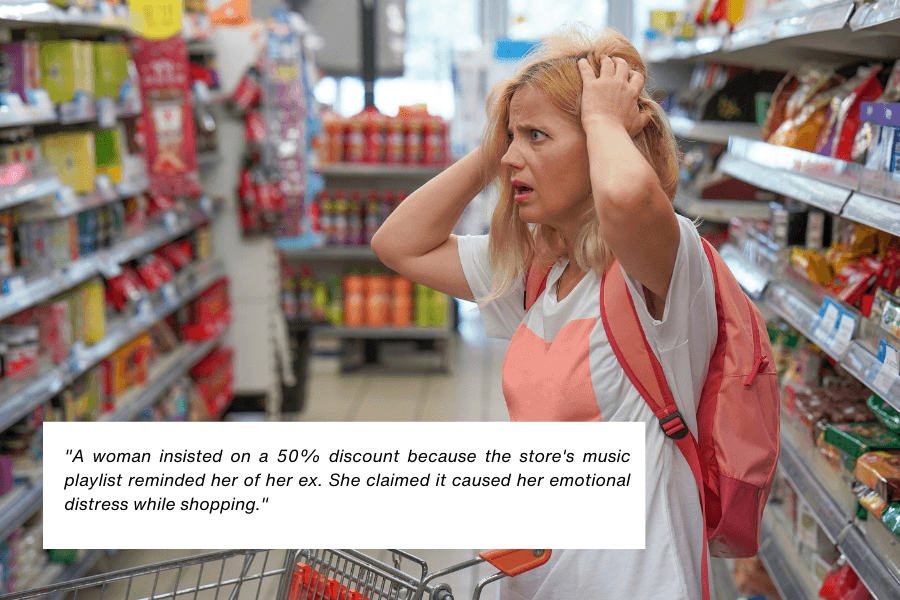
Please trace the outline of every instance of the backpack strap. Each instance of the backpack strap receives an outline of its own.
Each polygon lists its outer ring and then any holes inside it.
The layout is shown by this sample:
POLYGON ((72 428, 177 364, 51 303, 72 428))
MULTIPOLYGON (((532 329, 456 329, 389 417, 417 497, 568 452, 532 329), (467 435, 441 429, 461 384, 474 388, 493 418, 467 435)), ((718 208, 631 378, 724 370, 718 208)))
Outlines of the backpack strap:
POLYGON ((706 508, 706 489, 707 469, 700 456, 699 445, 684 421, 665 378, 665 374, 643 331, 634 302, 618 262, 614 261, 604 274, 601 283, 601 317, 611 348, 629 379, 653 411, 665 435, 674 441, 689 465, 698 488, 701 504, 704 540, 702 547, 701 577, 702 599, 709 600, 708 551, 706 508))
POLYGON ((547 280, 551 267, 543 265, 536 261, 526 270, 526 280, 524 298, 524 307, 527 312, 536 301, 545 288, 547 280))

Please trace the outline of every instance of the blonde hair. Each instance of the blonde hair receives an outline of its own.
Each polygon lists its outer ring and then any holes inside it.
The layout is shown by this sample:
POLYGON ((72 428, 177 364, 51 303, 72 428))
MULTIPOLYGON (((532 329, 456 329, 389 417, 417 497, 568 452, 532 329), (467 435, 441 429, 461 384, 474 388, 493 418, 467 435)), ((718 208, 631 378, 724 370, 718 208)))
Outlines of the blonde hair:
MULTIPOLYGON (((599 73, 599 62, 604 55, 624 59, 633 70, 646 77, 646 68, 634 46, 618 31, 607 29, 597 36, 581 28, 573 28, 550 35, 526 58, 526 62, 517 75, 495 86, 488 100, 488 122, 482 144, 482 154, 493 164, 499 164, 509 146, 508 131, 510 104, 514 93, 527 85, 543 92, 552 104, 580 125, 582 81, 576 61, 586 57, 595 73, 599 73)), ((510 168, 501 165, 496 182, 501 196, 492 216, 489 246, 493 275, 493 288, 486 302, 500 297, 512 287, 535 261, 549 266, 564 255, 562 239, 552 227, 545 225, 528 225, 520 219, 509 181, 511 177, 510 168)), ((654 169, 670 201, 674 198, 678 183, 678 150, 666 116, 661 108, 644 89, 638 99, 639 109, 651 115, 650 123, 634 138, 635 145, 654 169)), ((580 269, 602 275, 614 258, 604 242, 595 208, 592 202, 575 237, 573 260, 580 269)))

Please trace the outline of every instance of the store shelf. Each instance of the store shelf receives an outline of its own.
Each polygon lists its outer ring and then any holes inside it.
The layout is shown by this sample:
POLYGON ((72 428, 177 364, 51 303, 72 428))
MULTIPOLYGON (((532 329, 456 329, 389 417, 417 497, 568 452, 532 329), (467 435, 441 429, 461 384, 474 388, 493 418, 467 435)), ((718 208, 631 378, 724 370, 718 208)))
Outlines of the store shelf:
POLYGON ((861 2, 849 23, 850 28, 855 31, 880 32, 891 34, 900 34, 900 4, 895 0, 876 0, 872 2, 861 2))
POLYGON ((769 203, 753 200, 716 200, 700 199, 685 191, 679 191, 674 201, 674 208, 680 213, 692 219, 699 218, 708 221, 727 223, 734 217, 753 219, 767 219, 770 214, 769 203))
POLYGON ((764 513, 760 536, 760 545, 758 555, 780 594, 782 598, 793 600, 816 600, 818 595, 812 580, 806 573, 808 569, 801 564, 795 546, 786 534, 789 529, 781 518, 772 515, 772 511, 777 509, 774 505, 769 505, 764 513))
POLYGON ((176 310, 187 303, 225 275, 224 265, 216 258, 192 266, 183 274, 179 274, 179 285, 176 293, 155 305, 147 304, 147 308, 130 317, 107 323, 106 328, 110 333, 101 341, 87 348, 79 347, 75 348, 69 361, 54 367, 20 389, 11 389, 0 402, 0 431, 4 430, 58 393, 80 376, 145 331, 155 323, 166 318, 176 310))
POLYGON ((38 479, 30 485, 26 484, 18 485, 8 494, 9 498, 4 497, 4 502, 0 508, 0 539, 6 539, 42 506, 43 500, 43 479, 38 479))
POLYGON ((40 175, 10 186, 0 186, 0 210, 4 210, 54 194, 60 190, 62 184, 57 175, 40 175))
POLYGON ((313 327, 313 333, 324 336, 331 336, 343 339, 441 339, 451 337, 451 330, 447 327, 418 327, 414 326, 402 328, 388 327, 345 327, 320 324, 313 327))
POLYGON ((850 219, 896 235, 900 235, 900 205, 878 198, 859 193, 854 193, 846 205, 841 215, 850 219))
POLYGON ((900 43, 896 38, 897 26, 883 17, 870 17, 873 24, 865 27, 854 25, 858 15, 851 19, 857 4, 848 0, 838 0, 830 3, 817 2, 798 12, 787 14, 776 5, 770 8, 767 14, 756 15, 752 22, 739 22, 734 32, 719 39, 706 37, 688 41, 660 42, 647 52, 648 61, 652 63, 703 61, 722 64, 732 64, 788 71, 807 61, 842 65, 865 59, 890 59, 898 54, 900 43))
POLYGON ((99 176, 94 191, 82 194, 76 194, 68 187, 62 186, 51 201, 31 204, 23 210, 23 214, 32 219, 64 218, 72 216, 141 194, 149 188, 149 180, 145 177, 133 182, 114 184, 104 176, 99 176))
POLYGON ((842 352, 836 351, 834 346, 830 344, 818 334, 816 328, 818 320, 819 305, 811 298, 787 282, 775 282, 769 286, 769 290, 765 298, 766 304, 793 327, 809 339, 814 342, 827 354, 835 360, 840 360, 842 352))
POLYGON ((857 526, 848 520, 834 500, 826 492, 808 467, 798 455, 796 450, 782 437, 779 467, 797 491, 812 509, 814 515, 821 528, 847 558, 849 562, 866 586, 877 600, 888 600, 900 597, 900 574, 890 569, 872 547, 857 526))
POLYGON ((285 258, 299 260, 340 261, 379 261, 371 246, 356 246, 336 247, 330 246, 305 249, 298 249, 293 242, 293 238, 276 239, 276 247, 284 254, 285 258))
POLYGON ((148 377, 148 383, 140 388, 132 390, 116 400, 116 404, 121 407, 114 412, 102 417, 101 421, 112 421, 121 422, 134 420, 144 409, 155 404, 172 385, 211 352, 222 340, 224 333, 215 338, 198 344, 184 345, 161 360, 151 368, 148 377))
POLYGON ((718 251, 744 291, 749 297, 755 300, 761 300, 771 279, 770 275, 758 266, 751 263, 737 248, 730 244, 723 244, 718 251))
POLYGON ((209 215, 201 211, 197 211, 187 216, 179 215, 170 221, 169 225, 160 225, 148 228, 145 232, 121 242, 114 247, 72 262, 66 269, 36 277, 5 296, 0 296, 0 319, 4 319, 25 309, 45 301, 106 271, 111 264, 119 265, 146 254, 162 245, 185 235, 209 219, 209 215))
POLYGON ((740 123, 705 121, 695 121, 684 117, 672 116, 669 120, 675 135, 685 139, 706 142, 711 142, 724 144, 728 143, 730 137, 737 136, 750 139, 759 139, 761 132, 761 127, 754 123, 740 123))
POLYGON ((335 163, 323 166, 321 172, 326 177, 362 177, 385 178, 408 178, 429 179, 437 175, 444 170, 444 167, 389 165, 356 164, 352 163, 335 163))
POLYGON ((129 19, 126 12, 118 11, 103 13, 96 11, 85 11, 75 8, 65 9, 58 7, 47 1, 10 1, 0 2, 0 26, 11 28, 45 25, 60 25, 69 28, 75 28, 93 30, 125 32, 129 30, 129 19))
POLYGON ((883 363, 865 347, 855 340, 850 346, 841 362, 841 366, 844 368, 861 382, 883 398, 896 409, 900 411, 900 377, 895 373, 881 373, 883 363))

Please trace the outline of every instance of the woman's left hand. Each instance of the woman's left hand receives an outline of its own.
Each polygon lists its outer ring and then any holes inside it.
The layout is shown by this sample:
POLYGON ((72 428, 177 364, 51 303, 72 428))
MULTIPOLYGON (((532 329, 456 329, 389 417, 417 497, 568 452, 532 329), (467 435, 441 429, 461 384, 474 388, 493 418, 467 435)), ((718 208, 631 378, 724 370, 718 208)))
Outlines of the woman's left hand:
POLYGON ((633 139, 650 122, 651 114, 639 111, 638 98, 644 84, 644 76, 630 68, 624 59, 605 56, 600 60, 600 75, 596 76, 587 59, 579 59, 578 64, 583 83, 581 114, 582 125, 586 129, 593 123, 598 121, 605 124, 620 124, 633 139))

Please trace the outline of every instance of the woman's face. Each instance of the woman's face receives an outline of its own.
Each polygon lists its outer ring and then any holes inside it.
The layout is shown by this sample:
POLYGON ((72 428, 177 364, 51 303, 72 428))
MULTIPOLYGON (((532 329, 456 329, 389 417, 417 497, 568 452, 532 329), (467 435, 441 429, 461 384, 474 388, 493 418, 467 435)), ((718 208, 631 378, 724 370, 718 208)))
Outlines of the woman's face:
POLYGON ((565 236, 579 228, 585 211, 593 202, 585 135, 582 126, 552 104, 543 92, 531 86, 524 86, 515 92, 511 99, 508 129, 510 146, 500 162, 510 169, 514 200, 518 206, 520 219, 528 223, 538 223, 552 226, 565 236))

